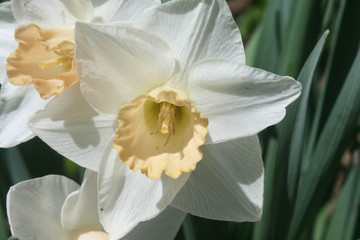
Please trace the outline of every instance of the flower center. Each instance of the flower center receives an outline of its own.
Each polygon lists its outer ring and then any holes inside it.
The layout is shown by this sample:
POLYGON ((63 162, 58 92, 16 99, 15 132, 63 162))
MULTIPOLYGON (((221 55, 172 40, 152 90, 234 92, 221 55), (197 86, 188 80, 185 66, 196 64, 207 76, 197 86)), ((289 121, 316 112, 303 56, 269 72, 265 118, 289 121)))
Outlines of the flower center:
POLYGON ((43 28, 33 24, 22 25, 17 28, 15 32, 15 40, 19 43, 19 47, 7 58, 7 74, 11 83, 15 85, 20 86, 33 83, 36 89, 42 98, 46 99, 52 96, 61 94, 65 90, 78 82, 75 68, 74 55, 74 48, 73 29, 47 28, 43 28))
POLYGON ((158 133, 167 134, 168 136, 164 146, 167 144, 171 136, 171 135, 175 135, 176 120, 175 116, 176 110, 176 106, 170 103, 166 102, 161 102, 160 105, 160 113, 159 111, 157 126, 152 133, 153 134, 158 133))
POLYGON ((119 151, 120 159, 133 170, 140 170, 150 178, 153 179, 161 177, 162 172, 173 178, 178 178, 182 172, 188 172, 195 169, 196 163, 202 159, 202 154, 199 148, 205 142, 205 138, 207 131, 208 120, 191 104, 187 97, 178 92, 161 87, 152 91, 146 95, 139 96, 130 103, 121 108, 118 115, 119 126, 116 130, 116 135, 114 139, 114 148, 119 151))
POLYGON ((50 61, 44 61, 39 63, 39 65, 41 69, 45 69, 46 67, 60 65, 58 66, 63 67, 66 72, 71 70, 72 60, 73 62, 73 57, 62 56, 54 60, 50 61))

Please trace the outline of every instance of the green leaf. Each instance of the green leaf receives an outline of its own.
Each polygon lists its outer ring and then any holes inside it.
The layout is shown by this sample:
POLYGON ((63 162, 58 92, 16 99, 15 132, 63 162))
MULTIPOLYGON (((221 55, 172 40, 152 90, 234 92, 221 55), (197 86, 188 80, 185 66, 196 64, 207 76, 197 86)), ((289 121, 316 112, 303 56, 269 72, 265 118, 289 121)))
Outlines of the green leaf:
POLYGON ((286 31, 288 27, 289 23, 292 19, 293 18, 292 13, 293 15, 292 11, 295 3, 296 5, 297 1, 293 0, 280 0, 280 4, 279 2, 280 7, 279 16, 279 23, 281 31, 281 41, 283 44, 287 36, 284 34, 286 31))
POLYGON ((360 15, 356 13, 360 6, 360 1, 356 0, 342 0, 340 4, 334 28, 331 32, 333 37, 333 46, 330 50, 325 73, 325 82, 324 91, 322 91, 317 103, 315 115, 311 130, 308 147, 307 146, 306 158, 309 159, 312 153, 322 127, 322 123, 326 121, 335 101, 344 82, 346 75, 350 68, 352 63, 355 59, 359 44, 360 24, 360 15))
POLYGON ((327 235, 326 240, 335 240, 339 239, 346 240, 350 240, 354 239, 355 224, 358 219, 358 211, 360 204, 360 166, 358 163, 351 171, 341 192, 337 200, 335 211, 331 220, 330 226, 327 235))
POLYGON ((326 235, 326 232, 328 228, 329 224, 329 212, 330 212, 329 208, 329 204, 326 204, 320 211, 316 219, 316 221, 314 225, 314 229, 312 239, 315 240, 327 240, 325 239, 326 235))
POLYGON ((258 26, 255 31, 252 35, 250 40, 249 41, 245 46, 245 52, 246 60, 246 64, 250 66, 255 66, 256 56, 257 48, 259 45, 260 37, 261 31, 262 33, 262 28, 258 26))
POLYGON ((278 10, 279 6, 279 0, 268 0, 267 5, 263 20, 262 20, 261 24, 259 24, 258 28, 261 28, 260 39, 259 39, 256 51, 256 55, 255 59, 253 63, 255 67, 258 67, 270 71, 274 71, 276 68, 276 59, 278 58, 280 46, 280 40, 277 34, 278 30, 276 14, 278 10))
POLYGON ((303 134, 305 123, 307 108, 307 102, 313 76, 314 72, 326 39, 328 32, 325 32, 309 57, 302 71, 302 74, 299 76, 304 86, 304 92, 300 99, 288 107, 286 117, 281 123, 281 127, 275 165, 272 175, 275 176, 271 180, 273 183, 273 187, 271 191, 272 201, 270 208, 270 219, 267 226, 271 229, 276 229, 282 226, 283 231, 271 231, 271 235, 273 239, 284 239, 287 234, 287 227, 290 222, 299 176, 299 168, 303 144, 303 134), (294 159, 289 160, 289 156, 294 159), (290 180, 289 184, 286 183, 290 180))
POLYGON ((356 56, 360 41, 360 14, 358 14, 360 9, 360 1, 356 0, 344 0, 341 7, 344 8, 342 17, 337 26, 338 30, 336 37, 336 46, 331 53, 331 57, 326 70, 325 76, 327 80, 327 84, 324 102, 324 107, 322 110, 322 114, 320 124, 325 122, 335 102, 336 97, 338 96, 341 88, 343 86, 346 74, 349 70, 356 56))
POLYGON ((281 74, 291 75, 293 76, 298 73, 298 71, 301 66, 302 55, 304 54, 304 49, 305 41, 307 37, 308 23, 310 19, 311 9, 317 4, 311 0, 304 0, 302 1, 296 1, 293 6, 292 16, 287 24, 287 31, 283 33, 283 37, 282 40, 284 44, 280 54, 280 58, 278 70, 277 72, 281 74))
POLYGON ((355 134, 356 126, 360 112, 360 52, 358 48, 357 56, 346 79, 345 83, 326 123, 315 148, 314 154, 311 159, 311 163, 308 168, 301 177, 302 179, 297 196, 295 209, 289 235, 289 239, 293 239, 299 232, 301 225, 304 221, 305 214, 309 213, 309 208, 311 201, 322 196, 326 188, 321 184, 325 181, 333 176, 332 169, 338 166, 340 157, 352 137, 355 134))
POLYGON ((310 90, 314 76, 314 73, 324 47, 326 39, 330 31, 325 31, 310 55, 307 60, 298 77, 298 81, 302 83, 302 93, 300 98, 300 102, 298 101, 294 104, 293 108, 297 109, 296 118, 295 117, 294 127, 291 131, 293 132, 291 138, 290 143, 289 162, 287 180, 287 184, 289 196, 290 201, 294 201, 299 179, 299 175, 301 167, 301 160, 303 148, 304 139, 305 125, 307 115, 310 90))
POLYGON ((17 147, 12 147, 14 148, 5 149, 5 159, 7 167, 11 181, 12 186, 13 185, 21 181, 26 180, 31 178, 31 176, 25 164, 24 160, 19 151, 17 147))
POLYGON ((325 6, 325 11, 324 16, 322 20, 322 29, 326 29, 330 27, 331 20, 334 16, 334 12, 336 0, 327 0, 325 6))
POLYGON ((10 183, 9 182, 9 175, 7 171, 6 170, 5 153, 6 149, 0 149, 0 192, 1 196, 0 201, 0 239, 5 239, 9 236, 9 232, 8 225, 6 219, 6 207, 5 209, 6 201, 6 195, 9 188, 10 183))
POLYGON ((5 226, 7 225, 6 222, 5 213, 1 210, 3 209, 1 206, 0 211, 0 239, 5 239, 9 236, 7 230, 5 226))
POLYGON ((194 240, 196 239, 196 235, 192 218, 190 215, 187 215, 184 220, 182 226, 184 238, 186 240, 194 240))
POLYGON ((270 234, 271 230, 270 228, 270 224, 272 220, 271 216, 272 192, 274 181, 276 155, 278 143, 276 139, 270 139, 266 153, 265 162, 265 173, 266 171, 265 177, 264 184, 265 182, 264 191, 264 200, 263 213, 261 221, 256 223, 255 224, 253 240, 266 240, 270 234))

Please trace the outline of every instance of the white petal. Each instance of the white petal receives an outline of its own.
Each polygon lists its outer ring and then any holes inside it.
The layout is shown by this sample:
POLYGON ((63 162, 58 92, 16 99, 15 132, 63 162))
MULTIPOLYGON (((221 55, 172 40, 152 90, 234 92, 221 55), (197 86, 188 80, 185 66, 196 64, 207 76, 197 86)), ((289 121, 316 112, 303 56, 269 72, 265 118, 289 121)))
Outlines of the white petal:
POLYGON ((12 187, 10 189, 7 196, 7 212, 9 219, 12 235, 22 240, 46 239, 59 240, 68 239, 70 233, 61 227, 60 216, 62 206, 65 199, 70 193, 78 189, 79 186, 71 180, 61 176, 51 175, 45 177, 33 179, 19 183, 12 187))
POLYGON ((40 138, 56 151, 80 165, 91 170, 98 171, 101 155, 107 143, 112 138, 117 122, 115 117, 98 114, 90 107, 83 98, 79 89, 79 85, 75 85, 59 96, 52 99, 43 111, 38 112, 30 121, 29 126, 40 138))
POLYGON ((11 0, 12 6, 12 10, 15 18, 19 24, 24 24, 33 23, 44 26, 57 27, 73 27, 76 20, 85 21, 90 21, 93 16, 93 9, 92 4, 90 0, 65 0, 61 1, 57 0, 11 0))
POLYGON ((275 124, 282 120, 286 112, 285 107, 295 100, 300 94, 301 88, 301 84, 290 77, 286 76, 280 76, 263 70, 250 67, 228 60, 207 60, 195 64, 189 75, 189 87, 190 97, 197 109, 203 113, 209 120, 209 134, 208 138, 209 142, 215 143, 256 134, 267 127, 275 124))
POLYGON ((98 22, 109 23, 117 21, 134 20, 140 16, 147 10, 153 7, 157 6, 161 4, 161 0, 134 0, 130 1, 124 0, 92 0, 95 12, 95 16, 98 18, 94 20, 98 22))
POLYGON ((2 86, 0 94, 0 147, 11 147, 28 140, 34 137, 35 135, 28 127, 27 125, 31 116, 36 112, 42 109, 46 105, 48 101, 41 99, 35 89, 33 85, 21 86, 14 86, 6 80, 2 86))
POLYGON ((17 25, 17 24, 12 14, 10 2, 4 2, 0 4, 0 37, 1 35, 0 42, 0 83, 2 84, 4 81, 6 77, 6 70, 5 66, 6 64, 6 60, 10 53, 14 51, 17 47, 18 45, 14 38, 14 32, 17 25))
POLYGON ((139 222, 148 220, 154 217, 164 210, 184 184, 188 178, 190 174, 183 174, 177 179, 172 179, 164 175, 160 179, 152 180, 149 179, 138 171, 134 172, 126 165, 122 163, 118 156, 118 152, 112 148, 112 143, 111 143, 102 160, 99 173, 99 198, 100 220, 105 230, 111 234, 113 239, 121 238, 137 225, 139 222))
POLYGON ((10 84, 7 79, 6 72, 6 60, 10 53, 14 51, 18 45, 14 38, 14 31, 17 25, 17 24, 12 14, 11 6, 11 2, 5 2, 0 4, 0 83, 2 84, 0 92, 0 147, 11 147, 30 139, 35 136, 27 126, 28 119, 33 113, 39 110, 48 102, 40 99, 33 86, 17 87, 10 84))
MULTIPOLYGON (((17 87, 13 86, 4 78, 6 74, 5 69, 6 59, 9 53, 16 49, 17 45, 13 37, 15 25, 11 11, 10 2, 1 4, 0 13, 1 28, 0 32, 3 37, 0 41, 1 45, 0 50, 0 68, 1 66, 0 74, 1 80, 4 80, 0 95, 0 141, 0 147, 10 147, 31 139, 34 135, 31 130, 27 127, 27 123, 31 115, 41 109, 48 102, 41 99, 40 98, 32 86, 17 87), (7 49, 2 49, 3 46, 7 49)), ((12 1, 12 4, 21 5, 20 1, 12 1)), ((33 3, 28 2, 29 6, 33 3)))
POLYGON ((76 51, 77 69, 80 79, 81 89, 86 100, 97 110, 104 113, 117 115, 121 106, 128 103, 139 95, 148 93, 151 90, 165 83, 174 70, 175 66, 175 61, 169 48, 162 40, 141 30, 129 27, 127 23, 119 26, 112 26, 90 25, 82 23, 77 23, 75 41, 77 45, 76 51))
POLYGON ((97 198, 97 173, 87 169, 84 176, 80 189, 71 193, 66 199, 63 205, 61 213, 61 220, 62 226, 66 229, 70 230, 87 229, 102 231, 102 227, 99 221, 97 198))
POLYGON ((186 69, 199 60, 211 58, 221 58, 230 59, 245 63, 245 56, 241 36, 238 28, 232 16, 227 4, 225 0, 204 0, 200 1, 188 0, 173 0, 149 11, 143 18, 139 18, 137 25, 145 30, 155 34, 168 43, 175 56, 179 60, 181 69, 186 69))
POLYGON ((187 182, 171 204, 173 206, 197 216, 213 219, 231 221, 256 221, 260 219, 262 211, 263 197, 263 184, 264 174, 260 146, 256 136, 252 136, 224 143, 216 144, 211 144, 203 146, 204 159, 199 164, 187 182))
POLYGON ((142 222, 133 229, 129 234, 124 237, 124 239, 135 239, 158 240, 165 240, 174 239, 186 215, 186 213, 182 211, 176 209, 169 206, 161 213, 156 217, 152 219, 145 222, 142 222))

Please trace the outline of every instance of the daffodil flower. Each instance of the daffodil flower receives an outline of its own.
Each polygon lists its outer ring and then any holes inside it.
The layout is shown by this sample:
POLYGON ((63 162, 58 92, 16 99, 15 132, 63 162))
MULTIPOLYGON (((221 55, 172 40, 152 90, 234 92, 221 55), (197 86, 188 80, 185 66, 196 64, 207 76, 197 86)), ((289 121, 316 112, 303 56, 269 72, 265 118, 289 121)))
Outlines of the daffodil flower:
MULTIPOLYGON (((80 86, 71 89, 52 101, 31 120, 31 128, 49 145, 78 164, 98 172, 100 219, 105 229, 118 225, 128 226, 155 216, 169 205, 198 216, 214 219, 234 221, 258 221, 262 212, 263 178, 263 167, 260 148, 256 133, 280 121, 285 115, 285 107, 299 96, 302 86, 291 77, 277 75, 245 65, 245 57, 240 33, 225 2, 221 0, 173 0, 149 11, 133 23, 122 23, 115 26, 107 26, 76 23, 76 57, 80 86)), ((118 230, 119 235, 131 229, 118 230)))
MULTIPOLYGON (((35 239, 50 240, 116 240, 121 238, 114 238, 111 231, 105 232, 99 220, 97 208, 97 197, 96 184, 97 174, 87 170, 81 187, 71 180, 63 176, 51 175, 21 182, 10 188, 7 198, 7 208, 9 221, 12 235, 22 240, 31 240, 35 239)), ((161 215, 149 221, 141 223, 128 234, 123 239, 138 239, 169 240, 174 238, 186 214, 169 206, 161 215)), ((117 226, 118 229, 123 226, 117 226)))
POLYGON ((48 101, 43 100, 60 94, 78 82, 76 71, 76 64, 74 60, 74 39, 73 32, 75 21, 103 23, 110 23, 127 20, 134 20, 149 8, 160 5, 160 0, 102 0, 98 1, 86 0, 75 1, 67 0, 63 1, 57 0, 14 0, 0 4, 0 18, 1 34, 0 73, 2 88, 0 94, 0 147, 11 147, 32 138, 34 134, 29 130, 26 124, 30 116, 37 111, 43 108, 48 101))

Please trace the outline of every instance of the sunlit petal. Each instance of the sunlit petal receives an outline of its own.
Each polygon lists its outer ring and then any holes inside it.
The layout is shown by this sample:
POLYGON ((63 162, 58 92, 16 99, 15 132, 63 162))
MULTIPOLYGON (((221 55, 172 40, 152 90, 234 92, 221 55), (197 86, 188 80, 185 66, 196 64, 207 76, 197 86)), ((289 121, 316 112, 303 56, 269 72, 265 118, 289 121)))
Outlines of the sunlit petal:
POLYGON ((36 135, 27 127, 27 122, 32 115, 43 108, 48 101, 41 99, 33 86, 14 86, 6 80, 3 84, 0 93, 0 147, 11 147, 28 140, 34 137, 36 135))
POLYGON ((198 61, 209 58, 222 58, 235 60, 245 64, 245 56, 241 36, 238 28, 225 1, 201 0, 203 1, 183 0, 173 0, 151 10, 139 19, 136 25, 162 38, 170 47, 180 64, 180 68, 184 71, 198 61))
POLYGON ((63 229, 60 222, 61 208, 67 196, 72 192, 78 189, 79 186, 73 181, 61 176, 50 175, 45 177, 30 180, 22 182, 10 188, 7 198, 7 212, 9 219, 11 231, 13 235, 22 240, 43 239, 54 239, 61 240, 70 238, 71 234, 70 232, 63 229))
POLYGON ((209 131, 210 137, 208 141, 216 143, 242 137, 254 135, 267 127, 275 124, 282 120, 286 113, 285 107, 296 99, 300 94, 301 88, 301 84, 290 77, 277 75, 263 70, 254 68, 229 60, 205 60, 194 65, 189 75, 189 90, 190 98, 200 111, 209 118, 209 131))
POLYGON ((139 222, 148 220, 154 217, 164 210, 169 203, 171 202, 188 178, 190 174, 182 174, 179 178, 175 180, 163 175, 161 179, 151 180, 139 172, 134 172, 125 165, 121 163, 116 150, 112 149, 112 144, 110 144, 102 160, 99 175, 99 200, 100 220, 105 230, 111 232, 114 239, 121 238, 137 225, 139 222))
POLYGON ((148 221, 139 223, 131 232, 124 237, 124 239, 132 239, 161 240, 174 239, 186 215, 186 213, 175 208, 169 206, 156 217, 148 221))
POLYGON ((113 138, 113 134, 116 126, 116 118, 104 115, 100 115, 91 108, 83 98, 77 85, 62 94, 51 101, 44 110, 39 112, 31 119, 29 124, 32 130, 43 140, 58 152, 82 166, 93 170, 98 171, 100 161, 103 150, 109 140, 113 138))
POLYGON ((78 74, 81 79, 80 85, 85 98, 94 108, 100 112, 116 115, 122 105, 128 103, 140 94, 146 93, 158 86, 166 82, 173 72, 175 67, 175 61, 170 50, 165 42, 156 36, 135 28, 132 28, 125 24, 117 26, 108 26, 90 25, 79 23, 76 26, 76 42, 77 46, 76 53, 78 74))
POLYGON ((62 207, 61 214, 61 222, 64 229, 70 230, 87 229, 102 231, 102 227, 99 221, 99 218, 97 204, 97 173, 90 170, 86 170, 80 189, 71 193, 66 199, 62 207))
POLYGON ((0 37, 1 35, 0 42, 0 83, 2 84, 4 81, 6 77, 6 68, 5 70, 6 59, 9 55, 12 52, 16 49, 17 45, 13 35, 14 35, 14 31, 17 25, 17 24, 12 14, 11 7, 11 3, 9 2, 4 2, 0 4, 0 37))
POLYGON ((173 201, 171 205, 182 210, 201 217, 220 220, 233 221, 256 221, 260 219, 262 211, 264 172, 260 146, 256 136, 252 136, 224 143, 216 144, 211 144, 203 146, 204 158, 199 164, 198 168, 194 171, 189 179, 173 201))
POLYGON ((147 10, 153 7, 157 6, 161 4, 161 0, 133 0, 129 1, 125 0, 92 0, 93 6, 94 6, 95 18, 92 22, 99 22, 106 23, 118 21, 131 21, 136 19, 140 16, 147 10))
POLYGON ((86 21, 90 21, 93 16, 93 8, 90 0, 65 1, 51 0, 18 0, 14 1, 11 1, 12 6, 12 10, 15 18, 19 24, 26 24, 33 23, 45 26, 58 27, 69 27, 73 26, 76 20, 86 21))

